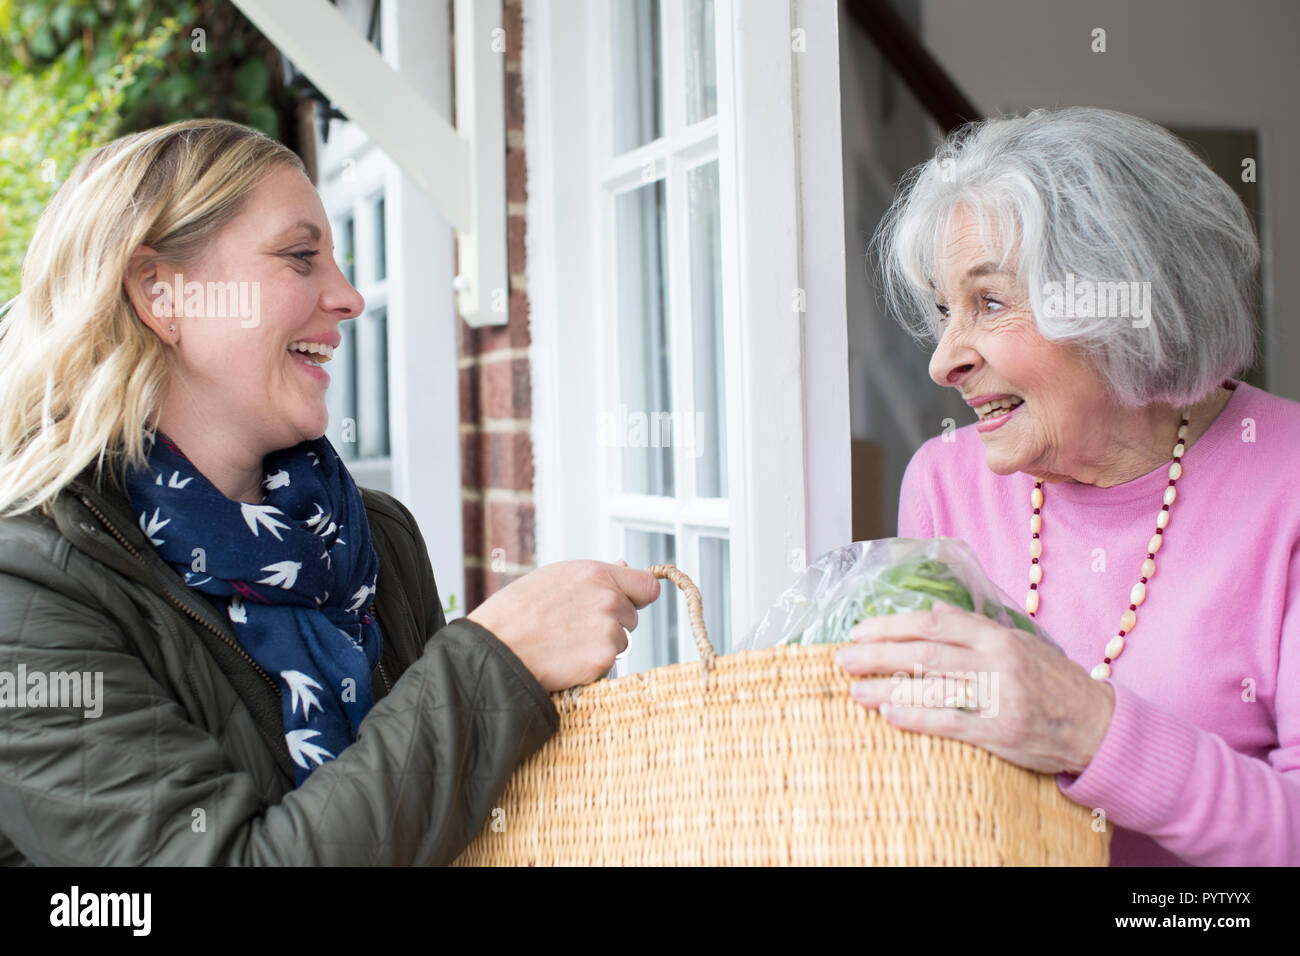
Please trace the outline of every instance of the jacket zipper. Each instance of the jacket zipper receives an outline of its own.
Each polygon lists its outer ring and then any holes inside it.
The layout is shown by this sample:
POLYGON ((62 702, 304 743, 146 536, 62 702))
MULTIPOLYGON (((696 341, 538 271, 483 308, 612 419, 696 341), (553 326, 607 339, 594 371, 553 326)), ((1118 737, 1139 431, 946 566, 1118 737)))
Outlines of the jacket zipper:
MULTIPOLYGON (((215 634, 242 656, 266 682, 279 697, 281 692, 275 683, 247 652, 235 642, 178 600, 172 594, 166 593, 167 598, 188 616, 204 626, 215 634)), ((80 500, 129 552, 138 561, 148 570, 148 564, 143 558, 92 503, 85 495, 78 495, 80 500)))
MULTIPOLYGON (((381 659, 377 663, 378 668, 386 689, 386 693, 391 693, 392 687, 383 668, 381 659)), ((369 609, 369 613, 378 625, 377 605, 372 602, 369 609)))

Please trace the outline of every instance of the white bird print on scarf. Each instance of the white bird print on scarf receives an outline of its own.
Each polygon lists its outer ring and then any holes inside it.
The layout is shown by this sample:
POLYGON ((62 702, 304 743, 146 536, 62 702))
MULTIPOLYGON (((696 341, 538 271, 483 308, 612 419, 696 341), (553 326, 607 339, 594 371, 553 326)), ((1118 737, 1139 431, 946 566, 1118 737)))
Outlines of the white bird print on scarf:
POLYGON ((264 455, 262 485, 266 493, 259 503, 230 500, 206 478, 173 440, 160 432, 148 452, 148 468, 127 470, 127 491, 142 534, 187 586, 208 596, 229 620, 233 635, 255 669, 277 679, 286 745, 300 785, 321 764, 333 759, 350 745, 373 702, 372 681, 382 650, 382 632, 365 608, 377 591, 378 557, 373 546, 363 498, 336 451, 324 437, 264 455), (346 526, 350 542, 341 538, 346 526))

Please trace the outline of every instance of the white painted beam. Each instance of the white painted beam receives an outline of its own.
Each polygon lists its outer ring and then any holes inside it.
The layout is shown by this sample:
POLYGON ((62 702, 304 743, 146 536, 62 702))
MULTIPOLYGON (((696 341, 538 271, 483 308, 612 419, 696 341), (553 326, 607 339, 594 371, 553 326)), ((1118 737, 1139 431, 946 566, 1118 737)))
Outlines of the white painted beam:
POLYGON ((407 79, 392 69, 337 8, 324 0, 233 0, 250 21, 353 122, 362 127, 373 142, 384 151, 427 193, 452 226, 463 233, 472 227, 471 152, 469 144, 407 79))
POLYGON ((240 9, 350 120, 355 123, 419 185, 458 232, 460 268, 455 283, 460 313, 472 327, 508 322, 508 273, 506 239, 504 76, 505 41, 500 0, 455 0, 456 95, 458 132, 401 73, 393 70, 335 6, 323 0, 234 0, 240 9))
POLYGON ((454 0, 454 27, 456 51, 456 115, 459 130, 473 145, 471 160, 469 222, 459 233, 459 273, 455 283, 460 314, 470 326, 503 325, 508 321, 508 271, 506 229, 505 125, 504 75, 505 43, 501 0, 454 0))

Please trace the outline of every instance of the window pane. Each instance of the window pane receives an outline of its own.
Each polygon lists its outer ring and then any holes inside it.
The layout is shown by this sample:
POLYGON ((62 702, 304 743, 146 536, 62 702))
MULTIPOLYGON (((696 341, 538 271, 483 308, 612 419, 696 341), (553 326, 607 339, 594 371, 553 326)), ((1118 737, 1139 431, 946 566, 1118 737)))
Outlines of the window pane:
POLYGON ((725 356, 723 347, 719 178, 719 163, 715 160, 688 171, 693 354, 694 416, 690 424, 693 446, 686 451, 695 459, 697 495, 701 497, 727 497, 725 356))
POLYGON ((622 487, 625 492, 664 496, 674 496, 673 439, 669 338, 666 308, 667 264, 664 186, 662 179, 617 196, 615 222, 617 248, 620 373, 620 408, 612 412, 616 426, 615 445, 622 450, 622 487))
POLYGON ((338 251, 340 268, 349 283, 355 287, 356 283, 355 262, 355 224, 353 216, 349 216, 342 221, 340 230, 338 231, 339 243, 338 251))
MULTIPOLYGON (((638 612, 638 626, 630 635, 629 646, 618 673, 631 673, 678 662, 677 647, 677 603, 674 596, 664 592, 676 590, 670 581, 661 581, 661 598, 638 612)), ((625 552, 629 567, 645 568, 655 564, 676 563, 674 538, 671 534, 628 529, 625 533, 625 552)))
POLYGON ((368 37, 376 49, 383 51, 382 30, 381 0, 375 0, 370 6, 368 29, 368 37))
POLYGON ((331 382, 331 387, 337 387, 341 393, 340 443, 338 449, 340 456, 346 460, 352 460, 358 458, 357 429, 357 345, 356 322, 344 323, 340 329, 342 339, 337 358, 341 360, 335 377, 331 382))
POLYGON ((389 455, 388 359, 386 309, 379 309, 359 320, 362 324, 359 333, 359 401, 358 434, 361 457, 383 457, 389 455))
POLYGON ((717 109, 714 10, 713 0, 686 0, 685 7, 686 123, 693 124, 714 115, 717 109))
POLYGON ((615 0, 611 10, 612 36, 613 118, 613 148, 616 155, 644 145, 662 135, 661 58, 660 13, 658 0, 615 0))
POLYGON ((375 205, 375 281, 383 280, 386 276, 386 228, 385 199, 381 196, 375 205))
POLYGON ((720 538, 701 536, 699 540, 700 556, 700 572, 698 584, 702 599, 705 624, 709 638, 715 650, 725 654, 732 648, 731 620, 729 540, 720 538))

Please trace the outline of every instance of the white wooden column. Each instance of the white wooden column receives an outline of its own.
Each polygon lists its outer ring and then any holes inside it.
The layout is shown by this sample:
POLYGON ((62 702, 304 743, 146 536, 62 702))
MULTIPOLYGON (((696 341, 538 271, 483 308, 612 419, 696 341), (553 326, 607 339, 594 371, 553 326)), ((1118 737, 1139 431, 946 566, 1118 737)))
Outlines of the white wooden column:
MULTIPOLYGON (((455 593, 459 609, 465 606, 460 449, 459 382, 457 356, 457 312, 452 288, 454 231, 429 194, 408 173, 394 165, 388 178, 389 288, 390 446, 392 450, 394 493, 414 514, 427 544, 442 603, 455 593)), ((392 64, 444 117, 451 113, 451 73, 447 59, 450 27, 447 4, 417 0, 386 0, 382 8, 385 54, 392 64)))
POLYGON ((850 444, 836 5, 828 0, 719 0, 717 11, 723 244, 739 253, 725 268, 726 294, 730 297, 727 348, 738 350, 742 375, 728 380, 729 407, 741 409, 745 424, 729 433, 733 507, 741 516, 732 546, 748 555, 746 576, 733 575, 734 629, 741 638, 808 562, 826 550, 851 540, 850 444))
POLYGON ((796 0, 794 29, 802 30, 803 51, 793 55, 800 193, 800 261, 804 287, 808 294, 804 325, 804 415, 806 442, 807 544, 808 560, 852 540, 851 439, 842 136, 837 2, 833 0, 796 0))

